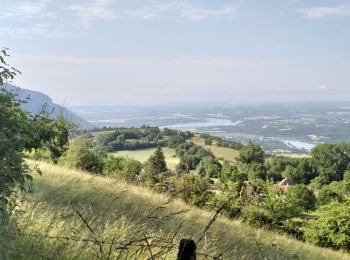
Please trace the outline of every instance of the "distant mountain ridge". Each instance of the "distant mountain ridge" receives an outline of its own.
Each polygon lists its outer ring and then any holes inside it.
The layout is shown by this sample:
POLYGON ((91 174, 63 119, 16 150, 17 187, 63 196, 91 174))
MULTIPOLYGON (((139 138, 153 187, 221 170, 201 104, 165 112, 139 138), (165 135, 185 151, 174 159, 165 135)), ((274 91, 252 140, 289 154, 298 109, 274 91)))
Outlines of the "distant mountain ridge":
POLYGON ((56 118, 58 115, 63 114, 65 118, 71 121, 77 125, 79 129, 89 129, 95 126, 84 119, 78 116, 74 113, 68 109, 59 105, 54 103, 52 99, 47 95, 40 92, 30 90, 21 88, 11 84, 6 84, 3 86, 7 90, 17 95, 18 99, 23 100, 28 100, 28 102, 22 104, 22 109, 34 115, 35 115, 41 112, 43 107, 46 106, 47 110, 51 113, 52 118, 56 118))

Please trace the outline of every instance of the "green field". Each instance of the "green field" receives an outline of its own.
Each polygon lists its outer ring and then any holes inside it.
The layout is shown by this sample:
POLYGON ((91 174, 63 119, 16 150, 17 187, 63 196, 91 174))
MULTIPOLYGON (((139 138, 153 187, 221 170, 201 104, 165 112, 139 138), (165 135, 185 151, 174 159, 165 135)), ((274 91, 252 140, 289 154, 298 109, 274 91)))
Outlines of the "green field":
POLYGON ((213 153, 216 158, 223 158, 224 160, 231 161, 235 161, 239 154, 239 151, 229 148, 224 147, 220 147, 215 144, 215 140, 212 145, 206 145, 203 138, 200 138, 198 134, 191 139, 192 143, 193 142, 197 145, 201 146, 209 150, 213 153))
MULTIPOLYGON (((19 225, 22 234, 6 245, 15 249, 12 259, 95 259, 99 258, 108 259, 136 259, 129 254, 136 251, 140 253, 138 259, 150 259, 161 252, 160 245, 170 249, 167 255, 162 255, 164 259, 174 259, 180 238, 191 237, 197 241, 214 213, 191 207, 179 200, 170 198, 162 194, 156 193, 146 188, 131 185, 124 182, 44 163, 38 163, 43 176, 34 175, 33 193, 25 199, 24 210, 24 215, 19 218, 19 225), (74 212, 80 212, 87 224, 80 220, 74 212), (109 245, 112 240, 119 246, 113 247, 109 245), (85 242, 78 240, 85 237, 85 242), (129 241, 139 241, 133 244, 129 241), (86 227, 91 227, 92 232, 86 227), (140 246, 143 250, 137 250, 140 246), (104 242, 99 244, 95 241, 104 242)), ((219 217, 214 223, 198 245, 198 259, 205 259, 204 254, 215 254, 222 253, 225 259, 350 259, 347 254, 313 246, 304 243, 273 232, 253 228, 239 222, 219 217)))
MULTIPOLYGON (((151 155, 155 152, 156 148, 148 148, 150 149, 132 150, 128 150, 109 153, 115 156, 127 156, 131 158, 135 159, 143 163, 147 161, 151 155)), ((179 159, 180 158, 176 157, 175 150, 167 147, 162 148, 162 149, 164 153, 168 169, 172 169, 176 167, 175 166, 179 163, 179 159)))

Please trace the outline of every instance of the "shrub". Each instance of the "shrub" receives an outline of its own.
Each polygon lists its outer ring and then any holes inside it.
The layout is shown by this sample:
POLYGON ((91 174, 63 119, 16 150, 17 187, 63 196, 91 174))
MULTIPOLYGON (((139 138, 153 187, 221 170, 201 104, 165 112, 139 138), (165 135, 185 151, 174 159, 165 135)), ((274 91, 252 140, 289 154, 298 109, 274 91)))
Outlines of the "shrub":
POLYGON ((325 205, 333 201, 341 202, 343 201, 342 190, 342 183, 334 182, 333 182, 329 185, 327 185, 322 188, 319 193, 317 199, 317 204, 320 206, 325 205))
POLYGON ((231 181, 221 185, 220 189, 220 193, 217 194, 211 198, 208 204, 210 210, 216 211, 218 209, 224 207, 222 213, 229 217, 230 218, 236 218, 240 215, 241 211, 241 207, 239 197, 239 191, 241 187, 241 185, 231 181))
POLYGON ((209 190, 211 186, 209 179, 205 177, 201 177, 191 173, 186 173, 181 176, 176 182, 176 189, 178 196, 191 205, 198 206, 202 206, 207 203, 210 197, 210 193, 209 190))
POLYGON ((102 156, 92 149, 87 141, 80 137, 72 141, 69 146, 67 150, 64 154, 59 160, 59 163, 66 166, 83 170, 93 173, 102 173, 103 169, 103 160, 102 156))
POLYGON ((218 160, 215 158, 211 156, 207 156, 202 158, 196 168, 199 174, 207 176, 207 177, 216 178, 218 177, 222 167, 218 160))
POLYGON ((134 180, 139 176, 142 169, 142 165, 139 161, 126 157, 117 157, 109 156, 104 160, 104 164, 103 173, 106 175, 119 178, 124 178, 128 181, 130 181, 134 180))
POLYGON ((287 194, 293 198, 298 206, 302 207, 305 210, 315 210, 316 198, 313 192, 306 186, 302 184, 298 184, 300 185, 293 186, 288 189, 287 194))
POLYGON ((302 229, 303 223, 304 222, 300 219, 288 219, 284 221, 283 222, 282 230, 287 233, 300 240, 303 240, 304 238, 304 234, 302 229))
POLYGON ((308 225, 305 230, 305 237, 306 241, 310 242, 316 245, 324 247, 332 247, 337 249, 350 250, 350 203, 342 204, 338 202, 333 202, 323 207, 318 211, 319 218, 310 220, 308 225))
POLYGON ((261 147, 252 143, 248 143, 250 144, 245 145, 240 151, 238 160, 243 163, 248 164, 255 162, 256 163, 264 163, 264 156, 265 156, 264 152, 261 147))
POLYGON ((260 208, 253 206, 249 206, 251 207, 245 207, 242 211, 242 220, 247 223, 256 227, 271 226, 273 225, 273 220, 266 212, 266 211, 260 208))
POLYGON ((284 221, 290 218, 299 216, 303 212, 303 208, 299 200, 294 193, 286 193, 280 190, 273 187, 267 187, 265 197, 263 201, 262 206, 266 211, 266 212, 275 223, 280 225, 284 221))

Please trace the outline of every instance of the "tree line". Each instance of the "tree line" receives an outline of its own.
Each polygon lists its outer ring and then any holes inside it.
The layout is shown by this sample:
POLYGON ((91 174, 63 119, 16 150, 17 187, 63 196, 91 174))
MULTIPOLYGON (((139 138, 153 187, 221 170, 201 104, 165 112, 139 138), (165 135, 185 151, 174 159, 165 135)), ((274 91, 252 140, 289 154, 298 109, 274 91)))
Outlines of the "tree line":
MULTIPOLYGON (((32 176, 25 160, 28 156, 35 159, 46 160, 69 167, 81 169, 94 174, 99 174, 115 178, 123 178, 136 184, 149 186, 159 192, 164 192, 182 199, 191 205, 211 210, 222 209, 221 213, 230 218, 239 219, 251 225, 277 230, 287 233, 299 239, 321 246, 346 250, 350 250, 350 214, 350 144, 322 144, 312 149, 309 158, 290 158, 269 156, 257 145, 250 143, 240 147, 238 160, 223 161, 216 158, 211 151, 189 141, 193 134, 188 132, 144 126, 140 128, 117 128, 104 132, 99 131, 85 132, 73 138, 71 131, 72 125, 62 117, 51 119, 49 113, 44 110, 38 115, 31 115, 20 108, 23 101, 17 99, 15 94, 7 91, 3 86, 15 77, 19 72, 8 65, 5 60, 8 55, 4 49, 0 55, 0 158, 0 210, 2 218, 10 213, 12 198, 16 192, 27 190, 32 176), (145 148, 141 141, 158 148, 145 164, 131 158, 110 156, 107 152, 121 147, 110 145, 117 141, 125 144, 122 149, 130 149, 127 143, 135 140, 141 142, 133 147, 145 148), (180 161, 175 169, 168 169, 161 146, 173 147, 180 161), (280 186, 278 182, 286 178, 292 181, 290 187, 280 186)), ((210 137, 202 136, 210 145, 210 137)), ((219 143, 223 140, 212 139, 219 143)))

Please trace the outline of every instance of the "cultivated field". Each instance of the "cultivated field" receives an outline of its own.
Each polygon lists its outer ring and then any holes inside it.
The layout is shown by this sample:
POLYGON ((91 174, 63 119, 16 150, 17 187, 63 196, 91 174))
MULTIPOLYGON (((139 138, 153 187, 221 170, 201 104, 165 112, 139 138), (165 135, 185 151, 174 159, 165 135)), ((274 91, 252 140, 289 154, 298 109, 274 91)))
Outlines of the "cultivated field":
POLYGON ((33 193, 27 198, 24 207, 24 216, 19 218, 22 235, 9 246, 16 248, 20 259, 38 259, 38 255, 52 259, 95 259, 99 257, 106 259, 115 259, 120 254, 120 259, 135 259, 130 254, 136 251, 140 253, 139 259, 146 259, 159 255, 168 248, 168 254, 162 256, 166 259, 174 259, 180 238, 185 237, 191 237, 197 241, 200 237, 204 237, 198 245, 199 259, 204 259, 207 254, 213 255, 223 253, 224 259, 349 259, 348 255, 338 252, 312 246, 276 233, 252 228, 239 222, 220 217, 216 220, 207 233, 202 233, 214 213, 190 207, 178 199, 174 200, 145 188, 127 184, 123 182, 74 170, 64 168, 45 163, 38 163, 43 175, 34 174, 34 182, 33 193), (109 245, 114 241, 115 246, 109 245), (80 240, 84 237, 86 241, 80 240))

